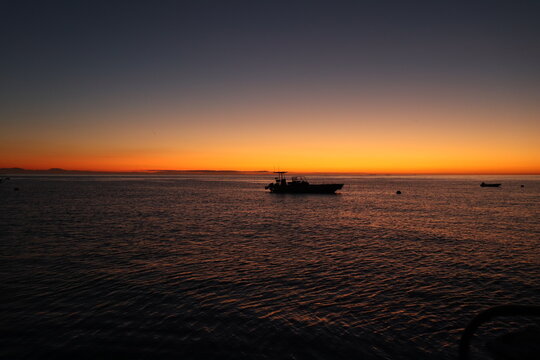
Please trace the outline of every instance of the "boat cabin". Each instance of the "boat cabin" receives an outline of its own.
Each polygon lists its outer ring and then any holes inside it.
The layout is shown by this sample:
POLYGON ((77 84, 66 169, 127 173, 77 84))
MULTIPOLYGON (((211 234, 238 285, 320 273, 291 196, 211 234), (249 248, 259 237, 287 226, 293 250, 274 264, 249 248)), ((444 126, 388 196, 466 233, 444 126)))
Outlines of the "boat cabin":
POLYGON ((309 184, 305 177, 300 176, 292 177, 290 182, 287 183, 286 179, 284 175, 284 174, 288 172, 282 171, 277 171, 279 172, 274 172, 279 175, 275 179, 276 184, 279 185, 285 186, 290 185, 305 185, 309 184))

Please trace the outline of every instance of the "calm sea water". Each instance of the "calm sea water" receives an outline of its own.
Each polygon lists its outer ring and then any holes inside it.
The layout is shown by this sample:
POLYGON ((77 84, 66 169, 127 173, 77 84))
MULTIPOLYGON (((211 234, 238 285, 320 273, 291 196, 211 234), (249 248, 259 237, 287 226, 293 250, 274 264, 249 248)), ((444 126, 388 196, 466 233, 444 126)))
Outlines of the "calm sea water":
MULTIPOLYGON (((0 357, 4 359, 35 358, 202 359, 455 359, 461 330, 475 314, 488 307, 501 304, 540 304, 540 177, 318 177, 310 180, 346 183, 340 195, 271 195, 262 188, 272 177, 239 176, 12 176, 10 182, 0 184, 1 313, 0 357), (480 181, 502 181, 502 188, 479 188, 480 181)), ((481 347, 481 340, 515 324, 507 321, 479 330, 475 346, 481 347)))

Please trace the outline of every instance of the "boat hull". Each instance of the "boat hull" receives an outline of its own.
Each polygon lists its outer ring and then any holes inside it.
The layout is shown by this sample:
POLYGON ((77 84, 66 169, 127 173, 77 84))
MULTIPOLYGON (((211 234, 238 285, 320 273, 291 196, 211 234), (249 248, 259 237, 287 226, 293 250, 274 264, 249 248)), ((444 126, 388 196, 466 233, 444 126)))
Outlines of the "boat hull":
POLYGON ((284 186, 280 185, 271 186, 267 187, 272 193, 279 193, 302 194, 334 194, 338 190, 342 189, 344 184, 315 184, 317 185, 308 184, 288 185, 290 184, 284 186))

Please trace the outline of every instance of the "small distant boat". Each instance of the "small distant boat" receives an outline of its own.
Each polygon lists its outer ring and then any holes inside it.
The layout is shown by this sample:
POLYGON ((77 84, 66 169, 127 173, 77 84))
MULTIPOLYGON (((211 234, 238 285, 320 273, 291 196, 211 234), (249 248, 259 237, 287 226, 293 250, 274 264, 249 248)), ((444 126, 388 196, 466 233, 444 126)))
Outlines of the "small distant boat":
POLYGON ((499 187, 502 185, 499 183, 494 183, 490 184, 482 182, 480 185, 482 187, 499 187))
POLYGON ((344 184, 310 184, 304 177, 292 177, 292 180, 288 182, 283 174, 288 173, 284 171, 280 171, 275 173, 279 176, 275 178, 275 182, 269 184, 264 188, 269 190, 273 193, 297 193, 328 194, 332 194, 343 187, 344 184))

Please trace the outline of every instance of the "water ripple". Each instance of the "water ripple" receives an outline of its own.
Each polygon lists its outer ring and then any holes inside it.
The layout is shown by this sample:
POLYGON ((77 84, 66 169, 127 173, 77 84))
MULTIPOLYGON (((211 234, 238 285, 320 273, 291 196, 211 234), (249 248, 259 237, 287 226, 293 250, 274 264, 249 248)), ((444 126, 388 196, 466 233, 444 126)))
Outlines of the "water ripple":
POLYGON ((460 331, 476 312, 489 306, 506 303, 539 304, 540 182, 536 179, 509 179, 501 189, 479 189, 477 182, 462 178, 346 178, 347 188, 340 196, 276 196, 263 192, 260 178, 178 177, 119 178, 101 177, 21 177, 12 177, 21 191, 14 193, 0 187, 3 210, 0 220, 3 300, 0 326, 1 358, 184 358, 277 359, 454 359, 460 331), (394 196, 395 188, 406 189, 401 197, 394 196), (516 185, 526 182, 524 190, 516 185))

